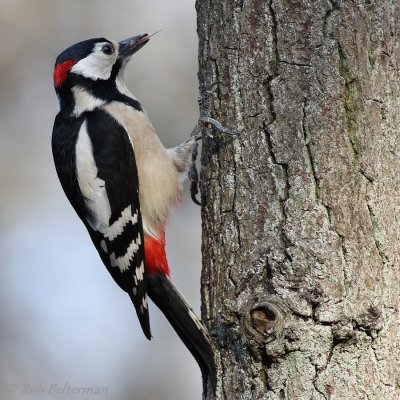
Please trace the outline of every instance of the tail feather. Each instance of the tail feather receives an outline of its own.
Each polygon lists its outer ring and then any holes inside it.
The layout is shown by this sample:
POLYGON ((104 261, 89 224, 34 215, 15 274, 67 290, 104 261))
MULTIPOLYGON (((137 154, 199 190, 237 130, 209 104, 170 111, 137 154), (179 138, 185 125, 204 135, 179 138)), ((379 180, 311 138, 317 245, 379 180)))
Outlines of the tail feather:
POLYGON ((199 317, 196 314, 191 306, 182 294, 168 277, 160 274, 148 275, 147 282, 148 294, 150 298, 164 314, 180 338, 196 360, 201 370, 203 377, 203 383, 207 388, 207 382, 209 378, 213 387, 215 387, 216 377, 216 372, 211 341, 207 331, 199 317))

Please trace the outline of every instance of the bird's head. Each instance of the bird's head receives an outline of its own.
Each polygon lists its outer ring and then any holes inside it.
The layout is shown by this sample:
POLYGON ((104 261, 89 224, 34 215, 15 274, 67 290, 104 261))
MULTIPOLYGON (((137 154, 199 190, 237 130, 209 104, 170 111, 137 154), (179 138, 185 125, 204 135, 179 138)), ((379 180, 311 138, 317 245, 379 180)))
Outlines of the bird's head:
POLYGON ((65 88, 70 88, 77 84, 90 84, 93 82, 115 82, 116 78, 121 74, 126 63, 132 55, 145 45, 149 41, 150 36, 146 34, 142 34, 117 42, 101 38, 90 39, 75 44, 63 51, 57 58, 53 73, 54 85, 58 92, 65 88))

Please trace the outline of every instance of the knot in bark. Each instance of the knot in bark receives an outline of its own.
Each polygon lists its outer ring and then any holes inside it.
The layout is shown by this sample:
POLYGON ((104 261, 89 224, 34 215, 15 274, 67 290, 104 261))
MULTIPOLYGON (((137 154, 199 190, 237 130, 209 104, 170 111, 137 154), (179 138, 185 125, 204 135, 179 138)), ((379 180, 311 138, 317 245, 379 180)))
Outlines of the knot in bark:
POLYGON ((254 340, 258 343, 263 344, 273 341, 282 329, 283 316, 280 307, 274 303, 270 300, 261 300, 257 302, 250 308, 246 314, 244 322, 244 327, 247 335, 250 341, 254 340))

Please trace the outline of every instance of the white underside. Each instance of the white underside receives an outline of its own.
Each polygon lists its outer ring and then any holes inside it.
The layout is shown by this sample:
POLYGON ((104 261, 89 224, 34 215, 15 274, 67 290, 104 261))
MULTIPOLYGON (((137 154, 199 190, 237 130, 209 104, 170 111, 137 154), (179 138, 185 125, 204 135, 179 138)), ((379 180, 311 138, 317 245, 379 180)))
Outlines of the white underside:
MULTIPOLYGON (((75 105, 74 111, 75 115, 98 108, 103 109, 126 129, 134 151, 139 180, 139 197, 144 233, 150 236, 157 237, 164 228, 172 209, 176 206, 179 199, 183 179, 186 175, 187 168, 190 157, 193 141, 190 140, 173 149, 166 149, 162 144, 145 112, 135 110, 131 106, 118 102, 113 102, 106 104, 80 87, 74 89, 75 105)), ((109 228, 110 208, 104 186, 104 182, 97 178, 97 169, 92 154, 90 139, 87 133, 86 124, 82 125, 77 144, 78 172, 78 179, 82 192, 87 200, 87 205, 94 217, 90 223, 93 229, 113 236, 123 229, 129 219, 137 219, 137 215, 131 216, 130 211, 124 210, 122 217, 109 228)), ((117 78, 117 87, 120 92, 135 99, 126 87, 120 78, 117 78)))
POLYGON ((181 183, 180 175, 175 166, 174 160, 171 156, 169 151, 163 146, 147 116, 144 112, 134 110, 132 107, 118 102, 114 102, 101 107, 106 111, 125 127, 133 144, 139 180, 139 198, 143 224, 144 234, 157 237, 162 229, 165 225, 173 207, 177 205, 181 183))

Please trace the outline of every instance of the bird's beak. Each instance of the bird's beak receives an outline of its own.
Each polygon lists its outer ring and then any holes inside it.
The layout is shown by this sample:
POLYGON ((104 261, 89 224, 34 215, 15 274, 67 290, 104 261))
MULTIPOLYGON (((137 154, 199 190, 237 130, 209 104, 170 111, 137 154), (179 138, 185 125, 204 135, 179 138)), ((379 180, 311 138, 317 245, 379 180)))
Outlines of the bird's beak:
POLYGON ((119 56, 122 60, 126 60, 127 59, 135 53, 141 48, 149 41, 150 37, 147 33, 145 34, 137 35, 121 41, 119 43, 119 56))

